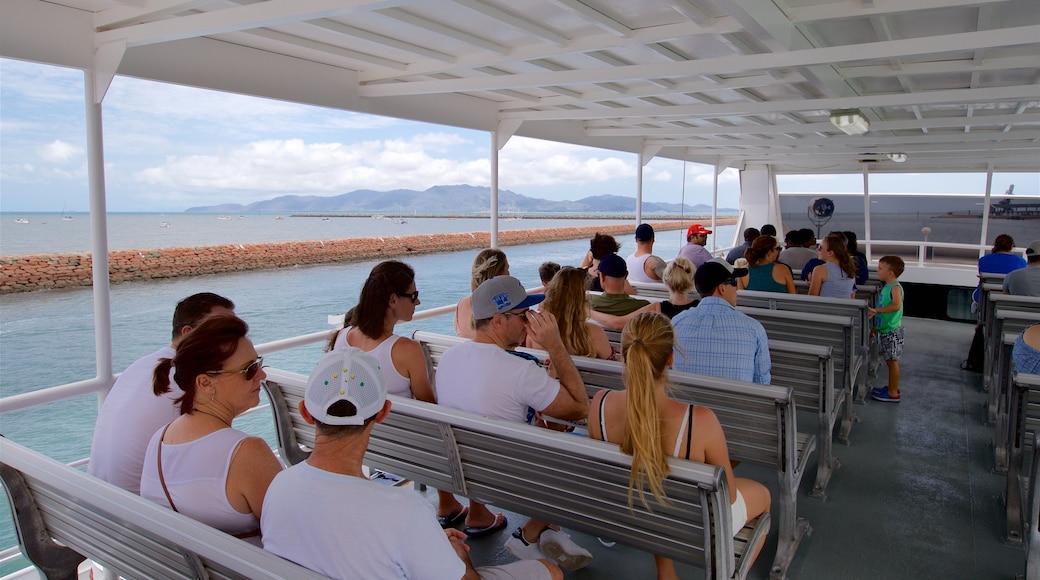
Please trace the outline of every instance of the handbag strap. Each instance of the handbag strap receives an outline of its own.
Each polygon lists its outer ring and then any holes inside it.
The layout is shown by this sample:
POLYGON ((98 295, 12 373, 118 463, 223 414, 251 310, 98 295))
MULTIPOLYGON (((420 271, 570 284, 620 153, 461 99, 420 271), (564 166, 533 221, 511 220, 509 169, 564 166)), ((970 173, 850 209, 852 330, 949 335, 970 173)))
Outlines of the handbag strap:
POLYGON ((157 457, 158 474, 161 486, 165 494, 170 506, 174 511, 179 513, 179 511, 176 507, 167 487, 163 474, 161 458, 162 454, 163 441, 166 432, 170 424, 166 424, 168 425, 163 429, 158 446, 157 457))
MULTIPOLYGON (((162 467, 161 459, 163 442, 162 441, 165 436, 166 431, 170 425, 169 423, 163 430, 160 439, 157 454, 157 464, 160 483, 168 501, 170 506, 174 511, 180 513, 176 507, 165 482, 162 467)), ((258 529, 254 530, 230 535, 232 535, 237 538, 243 539, 260 536, 262 532, 258 529)))

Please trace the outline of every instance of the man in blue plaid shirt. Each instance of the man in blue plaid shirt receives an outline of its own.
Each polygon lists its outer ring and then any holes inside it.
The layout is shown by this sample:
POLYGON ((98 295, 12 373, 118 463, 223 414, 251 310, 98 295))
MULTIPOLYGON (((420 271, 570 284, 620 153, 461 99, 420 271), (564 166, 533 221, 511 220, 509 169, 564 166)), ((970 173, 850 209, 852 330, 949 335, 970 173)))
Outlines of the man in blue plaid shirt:
POLYGON ((766 333, 761 323, 736 309, 737 279, 748 274, 747 268, 735 268, 724 260, 716 258, 703 264, 695 273, 695 284, 702 297, 700 304, 677 315, 673 320, 676 333, 676 342, 674 370, 769 385, 771 364, 766 333))

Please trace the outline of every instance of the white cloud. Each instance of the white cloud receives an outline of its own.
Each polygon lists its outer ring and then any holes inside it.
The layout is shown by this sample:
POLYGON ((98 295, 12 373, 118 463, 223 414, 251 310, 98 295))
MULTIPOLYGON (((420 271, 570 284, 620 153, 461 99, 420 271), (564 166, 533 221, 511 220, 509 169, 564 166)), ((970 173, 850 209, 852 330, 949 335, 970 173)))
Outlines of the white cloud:
POLYGON ((82 148, 60 140, 56 140, 47 144, 40 149, 38 153, 40 157, 46 161, 54 163, 65 163, 76 159, 82 156, 84 152, 82 148))

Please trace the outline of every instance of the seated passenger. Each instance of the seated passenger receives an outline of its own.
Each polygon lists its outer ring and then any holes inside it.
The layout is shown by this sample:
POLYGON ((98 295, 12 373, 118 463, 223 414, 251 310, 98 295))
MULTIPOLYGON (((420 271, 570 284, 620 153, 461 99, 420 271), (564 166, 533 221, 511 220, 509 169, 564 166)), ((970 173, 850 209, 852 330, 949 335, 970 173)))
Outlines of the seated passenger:
POLYGON ((813 269, 810 279, 809 295, 838 298, 855 298, 855 286, 856 270, 849 252, 843 235, 839 232, 832 232, 820 243, 819 257, 824 263, 817 266, 813 269))
POLYGON ((744 257, 746 250, 750 248, 755 239, 759 237, 761 234, 757 228, 749 227, 744 230, 743 235, 743 243, 731 249, 727 254, 726 261, 732 265, 737 258, 744 257))
MULTIPOLYGON (((473 313, 476 320, 476 339, 446 349, 435 372, 439 405, 512 422, 523 423, 541 414, 562 420, 579 420, 587 417, 589 400, 586 388, 577 369, 563 345, 554 315, 548 312, 536 312, 528 309, 544 299, 543 295, 527 295, 519 281, 512 277, 500 276, 483 282, 472 294, 473 313), (558 379, 550 377, 545 370, 533 361, 510 354, 509 350, 524 343, 528 333, 548 352, 558 379)), ((574 543, 567 534, 547 522, 533 518, 517 529, 504 547, 520 559, 541 559, 547 556, 561 566, 573 570, 583 567, 592 560, 591 553, 574 543)), ((498 532, 508 524, 504 514, 491 512, 483 503, 471 499, 464 532, 470 536, 482 536, 498 532)))
POLYGON ((655 240, 655 233, 651 224, 639 224, 635 231, 636 250, 626 260, 630 276, 630 280, 645 283, 656 282, 660 281, 666 264, 661 258, 653 254, 653 247, 655 240))
POLYGON ((373 427, 387 417, 391 407, 379 361, 356 348, 342 347, 326 354, 311 373, 300 412, 307 423, 315 425, 315 446, 308 459, 278 474, 270 486, 262 508, 263 549, 330 577, 341 579, 425 578, 452 579, 499 578, 561 580, 563 572, 547 561, 523 561, 492 568, 475 569, 469 557, 464 534, 455 529, 441 530, 427 501, 411 490, 394 488, 372 482, 363 474, 362 465, 373 427))
MULTIPOLYGON (((815 236, 811 229, 806 228, 789 232, 791 244, 782 251, 780 256, 779 261, 787 265, 795 272, 801 272, 809 261, 817 258, 817 252, 815 236)), ((801 278, 805 280, 806 276, 801 278)))
POLYGON ((539 277, 543 287, 547 287, 549 283, 555 275, 561 269, 561 265, 555 262, 548 261, 542 263, 539 267, 539 277))
POLYGON ((405 263, 393 259, 376 264, 363 284, 357 306, 351 310, 353 316, 345 318, 344 328, 337 333, 332 341, 332 349, 342 348, 349 345, 370 353, 379 360, 385 376, 390 394, 436 403, 435 396, 428 372, 427 362, 419 343, 393 333, 395 325, 401 321, 411 321, 416 308, 420 303, 413 269, 405 263))
MULTIPOLYGON (((583 270, 567 266, 561 269, 547 286, 545 299, 540 308, 541 312, 551 312, 556 318, 560 335, 566 350, 570 355, 615 360, 613 349, 602 327, 587 320, 591 310, 587 293, 585 289, 586 275, 583 270)), ((532 348, 543 349, 532 336, 528 336, 527 345, 532 348)))
MULTIPOLYGON (((623 452, 632 455, 629 503, 637 492, 644 505, 649 506, 643 482, 657 501, 667 501, 662 483, 669 471, 666 457, 671 456, 724 467, 730 493, 733 531, 735 535, 747 522, 770 510, 771 497, 768 489, 757 481, 734 477, 724 434, 715 414, 706 407, 678 402, 667 397, 668 367, 673 363, 674 331, 668 319, 658 313, 642 313, 625 326, 621 338, 625 390, 601 390, 593 398, 588 422, 590 437, 619 444, 623 452)), ((672 560, 655 555, 659 579, 678 579, 672 560)))
POLYGON ((673 368, 678 371, 769 385, 771 378, 771 361, 768 338, 761 323, 736 309, 737 279, 747 274, 747 269, 735 268, 723 259, 716 258, 697 268, 694 278, 697 289, 702 298, 699 305, 677 315, 673 320, 677 342, 677 360, 673 368))
POLYGON ((642 312, 659 312, 665 315, 670 319, 678 314, 696 306, 700 300, 691 298, 687 295, 694 287, 694 265, 687 259, 680 256, 669 263, 664 272, 664 282, 669 291, 669 297, 666 301, 653 302, 647 306, 623 316, 615 316, 593 311, 591 313, 591 318, 606 327, 616 330, 621 330, 627 322, 642 312))
POLYGON ((712 255, 710 251, 706 249, 707 236, 713 232, 700 224, 693 224, 688 228, 686 237, 687 243, 679 251, 677 257, 682 257, 688 259, 695 268, 698 268, 704 263, 712 259, 712 255))
POLYGON ((593 310, 619 316, 627 314, 648 305, 649 301, 633 298, 625 292, 628 272, 626 261, 616 254, 608 254, 601 259, 598 267, 600 283, 603 289, 603 294, 589 296, 593 310))
POLYGON ((745 257, 748 262, 748 275, 738 279, 738 288, 756 291, 796 293, 792 272, 789 267, 776 261, 780 253, 780 249, 774 237, 766 235, 757 237, 745 253, 745 257))
POLYGON ((856 284, 861 285, 865 283, 869 276, 869 270, 866 255, 858 250, 858 238, 855 232, 851 231, 843 231, 842 233, 845 235, 848 249, 856 268, 856 284))
POLYGON ((147 448, 141 482, 141 496, 216 528, 259 545, 259 522, 265 493, 271 481, 282 468, 266 441, 231 428, 233 418, 260 403, 260 384, 266 377, 263 364, 247 334, 248 324, 233 315, 220 314, 207 318, 180 343, 173 358, 162 358, 155 369, 153 377, 154 392, 160 396, 170 390, 170 369, 174 368, 174 378, 185 392, 178 400, 182 415, 154 434, 147 448))
POLYGON ((137 360, 126 369, 115 382, 100 409, 95 426, 87 472, 92 475, 135 494, 139 494, 142 469, 147 445, 156 431, 181 415, 179 405, 175 402, 184 392, 172 381, 170 390, 160 397, 153 392, 153 372, 160 359, 173 357, 182 339, 208 315, 218 313, 233 314, 234 305, 229 299, 206 291, 188 297, 177 303, 173 317, 173 335, 171 344, 137 360))
MULTIPOLYGON (((501 275, 509 276, 509 265, 504 252, 497 249, 489 248, 478 253, 472 265, 470 283, 472 293, 481 283, 493 277, 501 275)), ((472 315, 471 296, 465 296, 457 303, 453 324, 456 335, 462 338, 471 339, 475 337, 474 322, 472 315)))
MULTIPOLYGON (((584 257, 580 267, 586 270, 589 277, 587 285, 588 290, 603 292, 599 277, 598 265, 603 256, 618 252, 621 246, 612 235, 596 233, 590 241, 590 249, 584 257)), ((626 279, 624 293, 630 295, 637 294, 626 279)))

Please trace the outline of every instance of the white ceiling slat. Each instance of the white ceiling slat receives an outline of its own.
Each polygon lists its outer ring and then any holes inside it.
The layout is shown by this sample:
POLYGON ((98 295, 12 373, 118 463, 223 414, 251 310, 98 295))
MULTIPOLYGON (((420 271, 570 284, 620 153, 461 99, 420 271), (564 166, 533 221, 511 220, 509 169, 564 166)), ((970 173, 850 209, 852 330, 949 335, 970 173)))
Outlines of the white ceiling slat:
POLYGON ((554 3, 578 13, 606 31, 613 33, 619 36, 626 36, 632 33, 632 29, 584 3, 579 0, 549 0, 554 3))
MULTIPOLYGON (((1020 69, 1033 68, 1037 61, 1037 56, 994 57, 990 56, 977 63, 972 60, 947 60, 912 63, 901 62, 900 74, 911 75, 928 75, 932 74, 986 72, 1010 69, 1020 69)), ((890 65, 860 65, 853 64, 839 67, 840 74, 847 79, 875 77, 886 77, 896 73, 890 65)))
MULTIPOLYGON (((690 23, 682 23, 657 26, 636 31, 630 36, 623 39, 611 34, 604 34, 584 37, 574 40, 566 47, 544 44, 540 44, 517 48, 511 51, 503 49, 495 54, 477 54, 461 55, 457 60, 457 67, 447 68, 435 63, 418 63, 408 69, 411 73, 417 75, 441 72, 451 72, 459 69, 521 61, 528 61, 586 52, 624 47, 708 34, 709 31, 690 23)), ((738 30, 739 26, 731 19, 719 19, 715 27, 709 32, 738 30)), ((361 76, 363 82, 393 79, 397 77, 374 72, 361 76)))
POLYGON ((135 24, 163 16, 191 10, 213 3, 215 0, 153 0, 149 2, 144 2, 142 6, 132 6, 125 4, 119 5, 97 12, 95 16, 95 25, 99 31, 114 27, 135 24))
MULTIPOLYGON (((1002 131, 975 131, 969 134, 956 132, 939 135, 934 133, 909 137, 881 137, 859 136, 837 140, 827 137, 804 137, 796 141, 786 140, 773 143, 766 141, 751 142, 747 141, 732 142, 731 148, 747 151, 767 151, 776 148, 794 151, 810 148, 821 148, 830 150, 833 155, 835 149, 844 147, 859 150, 881 147, 902 147, 910 152, 915 144, 966 144, 990 142, 1000 142, 1006 147, 1027 147, 1040 149, 1040 144, 1035 141, 1040 138, 1040 129, 1009 134, 1002 131)), ((710 146, 726 148, 725 141, 711 141, 710 146)), ((702 146, 709 143, 690 140, 685 142, 691 145, 698 144, 702 146)))
POLYGON ((456 58, 452 55, 383 35, 374 33, 352 26, 328 19, 321 19, 308 24, 319 27, 348 37, 357 38, 421 56, 437 61, 452 64, 456 63, 456 58))
POLYGON ((652 77, 666 78, 732 72, 758 71, 767 69, 891 57, 907 54, 918 55, 1028 44, 1040 37, 1040 26, 1024 26, 1014 28, 853 45, 808 49, 790 53, 750 55, 691 61, 679 63, 636 65, 606 69, 590 69, 555 73, 551 72, 519 74, 494 79, 472 78, 459 79, 451 84, 418 82, 398 84, 362 85, 359 91, 364 96, 414 95, 441 92, 461 92, 510 88, 527 88, 547 84, 562 85, 614 81, 629 81, 652 77))
POLYGON ((962 104, 970 102, 981 102, 1040 98, 1040 85, 1019 86, 978 89, 962 89, 924 93, 877 95, 844 99, 829 98, 812 100, 772 101, 760 103, 727 103, 716 105, 679 105, 667 107, 634 107, 613 111, 590 110, 514 111, 502 113, 503 118, 522 118, 526 120, 560 120, 578 117, 589 119, 636 116, 662 118, 673 117, 722 116, 740 116, 785 111, 796 111, 827 110, 846 107, 867 108, 874 106, 910 106, 916 104, 962 104))
POLYGON ((480 0, 452 0, 455 2, 499 21, 504 24, 514 27, 558 46, 565 46, 570 40, 532 21, 486 4, 480 0))
POLYGON ((275 41, 294 45, 299 47, 345 58, 369 63, 378 66, 402 71, 406 69, 406 63, 395 61, 364 53, 315 41, 268 29, 253 29, 243 33, 275 41))
POLYGON ((100 43, 125 40, 128 47, 142 46, 189 38, 239 31, 293 22, 307 21, 341 14, 359 6, 373 5, 372 0, 268 0, 263 2, 209 12, 193 14, 172 19, 161 20, 111 29, 97 33, 100 43))
MULTIPOLYGON (((718 135, 777 134, 825 132, 833 133, 837 130, 828 122, 823 122, 766 126, 756 125, 741 125, 729 127, 680 127, 642 128, 590 127, 585 130, 587 134, 595 136, 709 136, 718 135)), ((1029 114, 1018 114, 963 117, 938 118, 929 120, 881 121, 871 124, 871 131, 902 130, 920 129, 926 124, 932 128, 949 128, 966 126, 1001 125, 1008 123, 1026 124, 1031 123, 1040 125, 1040 112, 1029 114)))
POLYGON ((854 0, 847 0, 840 2, 831 2, 814 5, 808 5, 792 7, 787 11, 788 18, 794 23, 861 17, 938 9, 956 7, 966 7, 1003 2, 1007 0, 875 0, 872 6, 863 6, 854 0))
POLYGON ((391 8, 379 11, 380 13, 395 19, 445 36, 495 53, 504 55, 510 52, 509 48, 481 37, 456 28, 435 22, 418 16, 398 8, 391 8))

